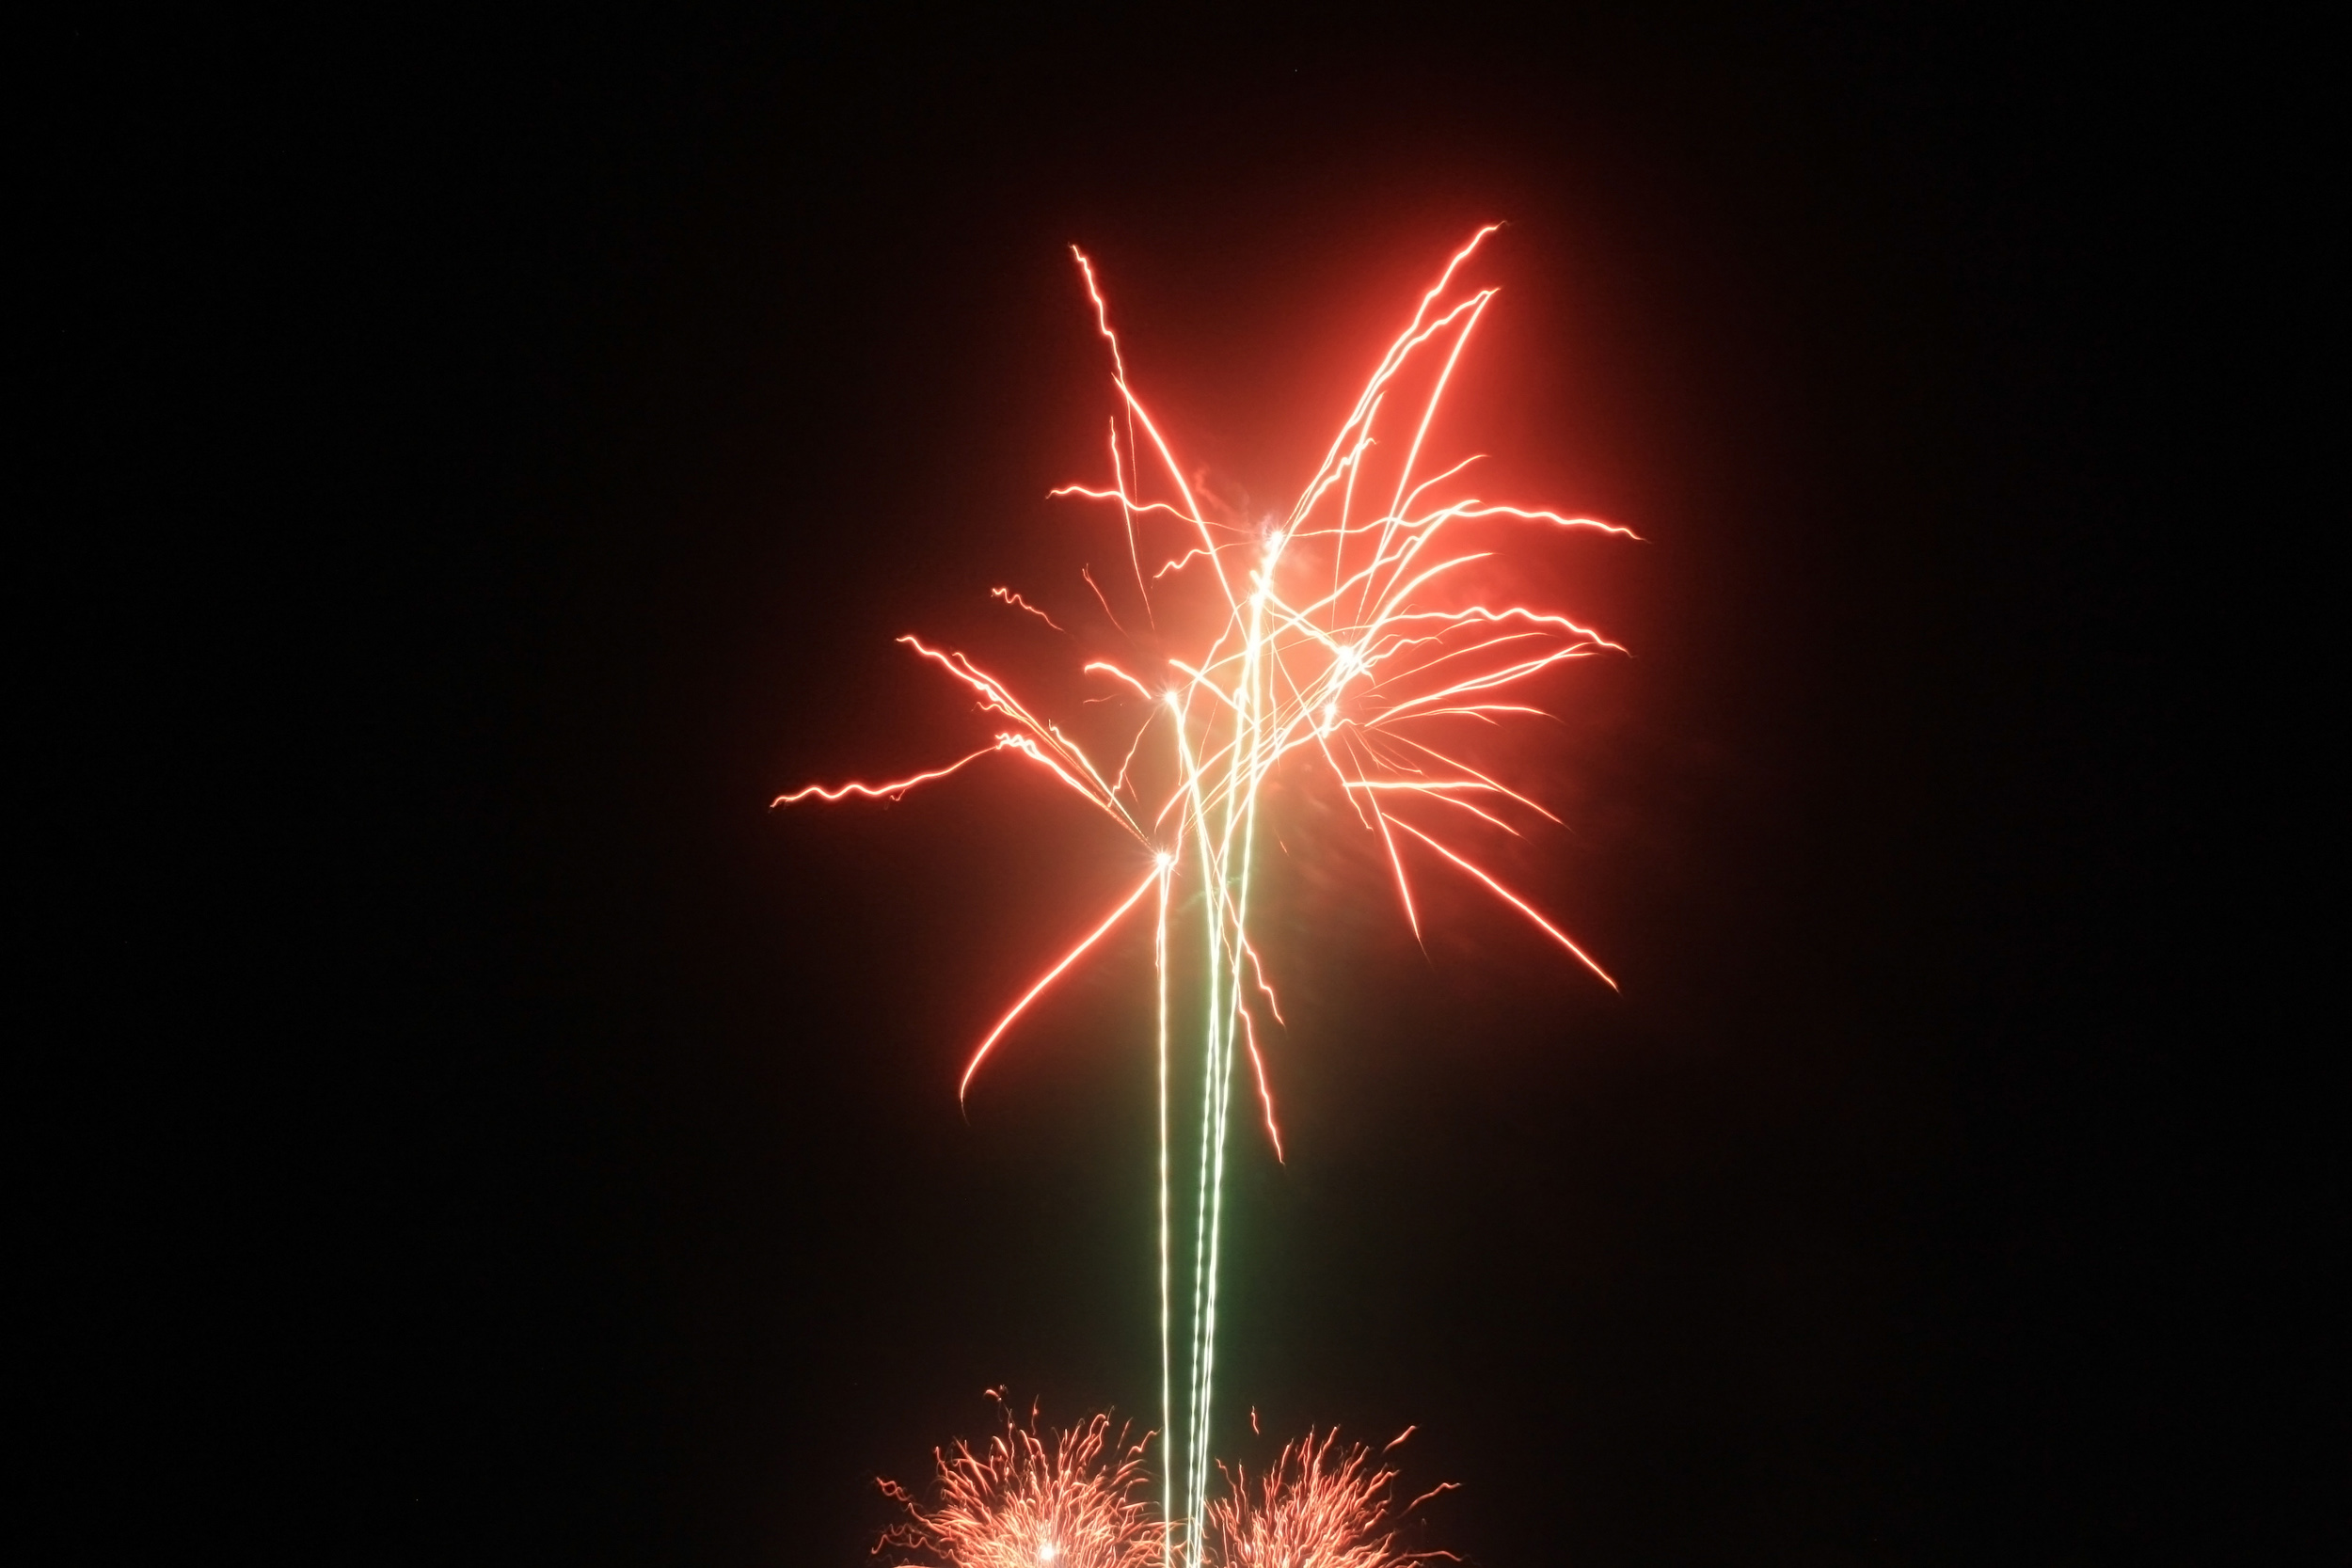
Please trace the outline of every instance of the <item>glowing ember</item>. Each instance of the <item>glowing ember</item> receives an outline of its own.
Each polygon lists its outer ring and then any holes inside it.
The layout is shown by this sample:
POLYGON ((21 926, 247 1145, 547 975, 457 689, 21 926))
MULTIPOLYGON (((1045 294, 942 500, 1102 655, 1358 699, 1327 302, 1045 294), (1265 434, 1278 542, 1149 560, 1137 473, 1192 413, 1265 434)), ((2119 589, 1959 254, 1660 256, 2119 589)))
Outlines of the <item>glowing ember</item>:
MULTIPOLYGON (((1466 877, 1613 988, 1597 964, 1554 922, 1481 864, 1460 834, 1510 833, 1550 812, 1470 758, 1505 720, 1544 711, 1515 697, 1547 670, 1617 645, 1561 614, 1529 605, 1478 603, 1468 584, 1503 577, 1505 545, 1531 531, 1629 531, 1592 519, 1482 499, 1466 491, 1473 455, 1422 479, 1423 451, 1449 382, 1496 289, 1458 293, 1454 277, 1495 229, 1489 226, 1456 252, 1382 357, 1301 496, 1282 517, 1241 518, 1196 491, 1132 386, 1091 263, 1074 250, 1110 356, 1119 405, 1109 429, 1110 484, 1053 491, 1118 505, 1135 588, 1125 626, 1091 573, 1080 573, 1110 632, 1095 640, 1126 653, 1083 665, 1106 689, 1062 723, 1040 715, 961 653, 900 640, 968 689, 1003 725, 992 746, 895 782, 804 787, 774 801, 896 797, 995 753, 1017 753, 1120 826, 1136 846, 1120 897, 1020 996, 972 1052, 959 1094, 1034 1001, 1152 894, 1158 991, 1159 1177, 1166 1513, 1177 1537, 1201 1517, 1210 1473, 1224 1167, 1237 1057, 1247 1052, 1264 1128, 1279 1159, 1282 1140, 1259 1038, 1281 1014, 1249 927, 1263 799, 1279 769, 1303 789, 1328 788, 1380 848, 1407 925, 1421 932, 1408 863, 1466 877), (1175 1400, 1176 1239, 1170 1121, 1170 912, 1180 881, 1199 899, 1200 1131, 1192 1169, 1186 1399, 1175 1400), (1391 399, 1419 410, 1408 441, 1391 449, 1376 436, 1391 399)), ((1062 636, 1081 624, 1067 610, 1057 621, 1008 586, 994 596, 1062 636)), ((1028 1542, 1023 1562, 1070 1559, 1080 1547, 1059 1535, 1028 1542)))
POLYGON ((904 1509, 908 1518, 886 1533, 877 1550, 897 1546, 947 1568, 1144 1568, 1165 1552, 1164 1531, 1148 1502, 1136 1497, 1147 1481, 1141 1466, 1143 1444, 1126 1445, 1124 1430, 1113 1439, 1106 1416, 1070 1430, 1038 1432, 1034 1411, 1026 1427, 1007 1412, 1004 1433, 977 1451, 960 1440, 951 1452, 936 1449, 938 1504, 927 1511, 904 1488, 884 1480, 882 1489, 904 1509))

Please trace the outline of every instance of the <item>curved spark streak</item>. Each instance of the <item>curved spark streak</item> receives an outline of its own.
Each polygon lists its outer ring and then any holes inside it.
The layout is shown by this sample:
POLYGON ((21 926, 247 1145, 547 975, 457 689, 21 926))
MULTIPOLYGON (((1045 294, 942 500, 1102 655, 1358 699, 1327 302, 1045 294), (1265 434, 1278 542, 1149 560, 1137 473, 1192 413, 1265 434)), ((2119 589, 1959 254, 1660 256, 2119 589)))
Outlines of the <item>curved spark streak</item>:
POLYGON ((1112 355, 1115 375, 1123 382, 1126 373, 1116 336, 1109 325, 1107 317, 1107 305, 1100 290, 1090 261, 1078 245, 1073 245, 1071 249, 1081 269, 1090 299, 1095 307, 1099 330, 1107 342, 1112 355))
MULTIPOLYGON (((1423 753, 1449 767, 1457 768, 1484 785, 1507 797, 1556 824, 1562 820, 1534 800, 1510 789, 1479 770, 1405 736, 1391 734, 1388 738, 1423 753)), ((1425 712, 1408 717, 1429 717, 1425 712)), ((1541 712, 1527 708, 1527 712, 1541 712)))
POLYGON ((1185 502, 1186 515, 1200 531, 1203 545, 1209 546, 1212 563, 1218 566, 1219 581, 1230 603, 1232 599, 1231 585, 1224 578, 1221 564, 1216 558, 1215 544, 1208 536, 1209 523, 1201 515, 1197 501, 1175 458, 1146 410, 1130 389, 1122 372, 1115 378, 1115 384, 1132 416, 1140 420, 1185 502))
POLYGON ((1278 1023, 1287 1026, 1279 1006, 1279 998, 1265 974, 1263 964, 1254 946, 1249 943, 1245 936, 1242 942, 1242 947, 1249 961, 1259 989, 1265 997, 1271 1013, 1278 1023))
POLYGON ((1422 493, 1446 479, 1453 477, 1474 463, 1485 460, 1488 454, 1478 453, 1465 459, 1419 484, 1406 496, 1397 510, 1401 513, 1418 499, 1422 493))
POLYGON ((1422 940, 1417 911, 1412 900, 1408 882, 1393 839, 1390 832, 1391 816, 1381 811, 1376 799, 1368 796, 1367 800, 1383 839, 1393 868, 1399 892, 1409 925, 1418 944, 1422 940))
POLYGON ((1459 856, 1434 838, 1398 818, 1395 824, 1432 847, 1447 859, 1474 877, 1549 935, 1613 990, 1620 990, 1616 982, 1571 940, 1531 906, 1479 867, 1459 856))
POLYGON ((1638 540, 1641 536, 1630 528, 1586 516, 1570 516, 1538 509, 1526 509, 1499 504, 1474 506, 1460 512, 1459 515, 1471 518, 1506 515, 1523 520, 1549 522, 1563 528, 1592 529, 1631 540, 1638 540))
MULTIPOLYGON (((1091 577, 1089 568, 1082 564, 1080 576, 1096 597, 1111 626, 1123 637, 1128 635, 1110 607, 1106 597, 1100 587, 1091 577)), ((1147 613, 1149 609, 1147 599, 1147 613)))
POLYGON ((1218 546, 1210 546, 1190 550, 1181 557, 1169 561, 1152 575, 1154 580, 1184 569, 1196 558, 1206 556, 1216 564, 1219 550, 1218 546))
POLYGON ((922 784, 955 773, 971 762, 1015 744, 1009 737, 1002 737, 993 745, 980 749, 944 768, 924 772, 906 779, 881 784, 870 784, 853 782, 833 788, 820 785, 810 785, 792 793, 778 796, 771 803, 771 809, 813 798, 834 803, 853 795, 876 799, 899 799, 909 790, 922 784))
POLYGON ((958 1085, 959 1104, 964 1101, 971 1080, 986 1057, 1021 1014, 1065 971, 1106 934, 1162 878, 1162 870, 1157 865, 1101 924, 1031 987, 977 1046, 958 1085))
POLYGON ((1054 629, 1066 632, 1067 628, 1060 626, 1043 610, 1026 602, 1020 594, 1000 586, 991 589, 991 595, 1011 607, 1019 609, 1038 617, 1054 629))
POLYGON ((1154 694, 1139 681, 1116 666, 1104 660, 1094 660, 1082 667, 1085 673, 1102 672, 1123 681, 1149 702, 1154 694))
POLYGON ((1401 513, 1408 482, 1453 372, 1486 306, 1494 297, 1496 290, 1482 291, 1455 313, 1466 310, 1469 318, 1456 337, 1436 386, 1432 390, 1399 479, 1397 493, 1392 504, 1392 513, 1401 513))
MULTIPOLYGON (((1140 750, 1143 738, 1150 731, 1152 721, 1158 718, 1161 710, 1158 705, 1154 705, 1152 712, 1142 727, 1138 729, 1122 761, 1118 778, 1113 786, 1114 792, 1128 787, 1128 779, 1136 752, 1140 750)), ((1091 701, 1110 701, 1109 697, 1091 701)))
MULTIPOLYGON (((1117 437, 1117 420, 1110 421, 1109 451, 1136 581, 1146 610, 1147 623, 1157 626, 1148 590, 1142 577, 1135 528, 1136 510, 1126 497, 1124 470, 1117 437)), ((1107 305, 1098 286, 1090 261, 1076 245, 1070 246, 1084 275, 1089 293, 1095 307, 1099 331, 1109 346, 1116 383, 1124 390, 1126 372, 1116 334, 1109 325, 1107 305)), ((1128 448, 1135 450, 1133 408, 1128 411, 1128 448)))
POLYGON ((1104 490, 1075 483, 1057 487, 1048 492, 1048 499, 1075 495, 1089 499, 1119 501, 1128 510, 1136 515, 1162 513, 1184 522, 1194 521, 1191 515, 1164 502, 1137 502, 1121 488, 1104 490))
POLYGON ((1229 707, 1238 710, 1239 705, 1235 699, 1222 690, 1210 676, 1181 660, 1170 658, 1168 663, 1190 678, 1192 689, 1206 691, 1229 707))
POLYGON ((1246 1006, 1237 1008, 1243 1022, 1246 1040, 1252 1066, 1263 1112, 1263 1120, 1278 1164, 1286 1164, 1280 1133, 1263 1057, 1256 1039, 1253 1019, 1246 1006))
POLYGON ((1408 353, 1429 307, 1442 296, 1454 274, 1488 236, 1499 230, 1501 224, 1485 225, 1449 261, 1438 279, 1423 296, 1409 325, 1389 350, 1317 471, 1318 479, 1337 458, 1350 433, 1360 424, 1368 424, 1385 386, 1408 353))
POLYGON ((1349 789, 1375 790, 1384 789, 1419 793, 1448 806, 1464 811, 1490 823, 1514 836, 1523 836, 1507 822, 1465 801, 1455 800, 1443 792, 1452 787, 1492 791, 1496 786, 1466 781, 1444 781, 1426 783, 1406 780, 1343 780, 1349 789))
POLYGON ((1398 612, 1387 618, 1391 622, 1429 619, 1440 620, 1459 624, 1472 620, 1494 624, 1514 620, 1556 626, 1593 645, 1617 652, 1625 652, 1624 647, 1595 631, 1560 615, 1540 613, 1521 607, 1510 607, 1498 610, 1482 606, 1470 606, 1452 610, 1398 612))

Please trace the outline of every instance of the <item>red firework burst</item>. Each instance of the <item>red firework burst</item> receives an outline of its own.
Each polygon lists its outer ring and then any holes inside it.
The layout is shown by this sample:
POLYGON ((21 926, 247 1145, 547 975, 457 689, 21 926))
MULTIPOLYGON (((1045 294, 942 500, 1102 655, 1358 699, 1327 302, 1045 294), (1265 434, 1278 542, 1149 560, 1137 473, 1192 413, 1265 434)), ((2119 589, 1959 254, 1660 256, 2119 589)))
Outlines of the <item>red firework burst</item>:
POLYGON ((1284 1446, 1273 1465, 1254 1481, 1243 1465, 1227 1471, 1229 1496, 1208 1504, 1210 1560, 1219 1568, 1389 1568, 1454 1554, 1438 1551, 1406 1552, 1396 1547, 1396 1525, 1406 1512, 1453 1485, 1447 1482, 1391 1513, 1394 1470, 1377 1463, 1369 1449, 1359 1444, 1339 1448, 1336 1429, 1317 1440, 1311 1430, 1303 1440, 1284 1446))
POLYGON ((959 1439, 951 1450, 935 1450, 938 1506, 925 1510, 905 1488, 884 1479, 881 1488, 905 1510, 908 1518, 886 1532, 875 1549, 903 1548, 942 1568, 1147 1568, 1163 1556, 1165 1529, 1155 1511, 1138 1496, 1147 1479, 1141 1465, 1146 1438, 1130 1446, 1124 1427, 1113 1435, 1106 1415, 1068 1430, 1040 1429, 1034 1409, 1025 1426, 1007 1411, 1004 1431, 977 1450, 959 1439))

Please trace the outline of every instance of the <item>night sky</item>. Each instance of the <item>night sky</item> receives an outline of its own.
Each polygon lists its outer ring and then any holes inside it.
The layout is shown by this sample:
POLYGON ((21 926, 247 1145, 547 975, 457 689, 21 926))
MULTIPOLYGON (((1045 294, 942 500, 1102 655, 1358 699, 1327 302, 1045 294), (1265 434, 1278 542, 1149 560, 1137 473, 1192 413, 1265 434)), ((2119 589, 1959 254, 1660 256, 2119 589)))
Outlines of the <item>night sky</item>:
POLYGON ((2251 1233, 2225 1197, 2248 1082, 2212 1076, 2209 756, 2177 742, 2212 677, 2182 501, 2197 287, 2178 199, 2199 156, 2150 65, 2095 30, 1811 7, 1767 21, 1672 7, 1541 26, 1440 7, 1409 23, 1136 22, 582 20, 249 34, 241 86, 191 88, 230 129, 202 147, 157 129, 127 158, 163 218, 117 230, 124 273, 179 218, 214 236, 179 368, 212 366, 241 441, 204 470, 288 523, 267 573, 272 832, 289 848, 288 962, 245 1016, 275 1068, 238 1092, 255 1223, 206 1220, 246 1283, 214 1298, 304 1418, 172 1438, 230 1472, 190 1513, 336 1561, 857 1565, 889 1515, 873 1478, 919 1479, 932 1445, 991 1424, 990 1386, 1056 1416, 1155 1417, 1147 952, 1117 945, 1006 1042, 960 1117, 954 1081, 972 1041, 1125 878, 1084 808, 1016 767, 983 768, 901 803, 771 813, 780 789, 955 757, 993 730, 894 637, 1014 648, 998 583, 1075 616, 1116 528, 1043 492, 1101 475, 1105 371, 1067 245, 1101 265, 1136 375, 1184 450, 1253 499, 1287 499, 1417 291, 1478 223, 1506 219, 1485 275, 1505 290, 1464 373, 1464 447, 1494 451, 1516 494, 1628 523, 1643 537, 1546 551, 1545 596, 1628 646, 1546 687, 1564 721, 1523 753, 1568 825, 1527 862, 1534 891, 1624 984, 1613 996, 1505 913, 1432 874, 1425 957, 1375 875, 1320 873, 1283 909, 1296 1003, 1273 1056, 1290 1162, 1237 1133, 1222 1407, 1383 1441, 1410 1422, 1406 1486, 1457 1481, 1415 1541, 1505 1565, 2187 1561, 2207 1529, 2293 1531, 2294 1500, 2342 1488, 2343 1434, 2248 1480, 2246 1389, 2281 1378, 2305 1329, 2252 1330, 2251 1233))

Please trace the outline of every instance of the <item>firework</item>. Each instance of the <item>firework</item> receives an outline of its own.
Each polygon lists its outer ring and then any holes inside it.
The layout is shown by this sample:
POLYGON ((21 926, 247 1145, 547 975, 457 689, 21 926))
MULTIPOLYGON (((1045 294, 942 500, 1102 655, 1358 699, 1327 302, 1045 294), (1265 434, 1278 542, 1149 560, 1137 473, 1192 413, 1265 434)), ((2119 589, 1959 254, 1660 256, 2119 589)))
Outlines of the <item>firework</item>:
POLYGON ((1395 1541, 1397 1520, 1421 1502, 1452 1486, 1442 1485, 1391 1514, 1394 1470, 1376 1464, 1369 1449, 1359 1444, 1339 1449, 1336 1430, 1317 1440, 1311 1430, 1303 1440, 1284 1446, 1274 1464, 1253 1481, 1246 1467, 1236 1466, 1227 1474, 1227 1495, 1207 1506, 1209 1560, 1218 1568, 1394 1568, 1451 1553, 1400 1551, 1395 1541))
POLYGON ((938 1504, 927 1510, 904 1488, 885 1480, 879 1484, 903 1509, 907 1518, 885 1533, 876 1551, 895 1547, 944 1568, 1145 1568, 1166 1552, 1165 1528, 1144 1497, 1143 1443, 1128 1444, 1125 1429, 1113 1436, 1106 1415, 1072 1429, 1040 1431, 1034 1409, 1026 1425, 1006 1411, 1004 1431, 977 1450, 959 1440, 950 1450, 934 1450, 938 1504))
MULTIPOLYGON (((1152 628, 1149 639, 1130 639, 1101 581, 1080 574, 1124 654, 1083 665, 1103 686, 1089 717, 1046 718, 961 652, 900 640, 965 688, 1001 725, 992 745, 898 781, 804 786, 774 802, 898 797, 996 754, 1020 758, 1118 824, 1135 844, 1123 895, 996 1021, 965 1063, 960 1097, 1029 1006, 1144 904, 1155 912, 1164 1559, 1202 1518, 1211 1470, 1225 1164, 1238 1062, 1246 1054, 1264 1132, 1279 1159, 1282 1138, 1260 1039, 1281 1013, 1250 925, 1265 785, 1280 772, 1334 794, 1384 859, 1406 924, 1421 935, 1409 863, 1481 886, 1608 985, 1615 984, 1561 927, 1484 865, 1471 839, 1558 818, 1481 757, 1480 740, 1511 720, 1539 713, 1523 689, 1549 670, 1618 645, 1563 614, 1470 590, 1507 577, 1507 545, 1534 531, 1629 531, 1594 519, 1483 499, 1470 491, 1478 454, 1432 470, 1423 454, 1448 386, 1497 290, 1457 290, 1454 277, 1495 229, 1486 228, 1456 251, 1380 359, 1313 475, 1287 513, 1249 518, 1219 505, 1192 483, 1134 388, 1092 263, 1073 249, 1113 370, 1107 484, 1068 484, 1051 494, 1117 506, 1134 583, 1128 621, 1152 628), (1198 911, 1198 1136, 1180 1173, 1171 1125, 1174 1101, 1170 928, 1180 885, 1198 911), (1183 1219, 1191 1245, 1179 1279, 1178 1177, 1192 1190, 1183 1219), (1176 1393, 1178 1318, 1185 1320, 1184 1398, 1176 1393), (1391 404, 1403 408, 1409 439, 1387 439, 1391 404)), ((992 591, 1006 607, 1066 634, 1066 625, 1008 586, 992 591)))

